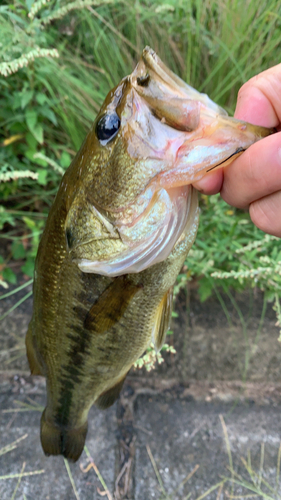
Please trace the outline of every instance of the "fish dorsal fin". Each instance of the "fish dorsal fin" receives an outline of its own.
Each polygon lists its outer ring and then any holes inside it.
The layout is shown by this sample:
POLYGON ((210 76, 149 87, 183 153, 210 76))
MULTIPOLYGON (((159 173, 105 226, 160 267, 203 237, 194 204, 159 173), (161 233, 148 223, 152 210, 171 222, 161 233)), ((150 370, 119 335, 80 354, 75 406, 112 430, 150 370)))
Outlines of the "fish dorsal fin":
POLYGON ((94 333, 102 334, 111 328, 115 324, 118 322, 123 315, 134 295, 141 289, 141 285, 135 285, 124 276, 121 276, 114 279, 110 285, 103 292, 96 303, 90 309, 84 321, 84 328, 90 330, 94 333))
POLYGON ((154 326, 152 334, 152 340, 154 343, 156 350, 160 350, 164 342, 167 331, 169 327, 170 320, 172 311, 173 299, 173 288, 172 286, 164 296, 157 309, 154 326))
POLYGON ((112 405, 117 399, 118 398, 124 382, 127 375, 127 372, 124 377, 112 387, 100 395, 96 401, 95 400, 95 404, 98 408, 102 409, 106 409, 112 405))

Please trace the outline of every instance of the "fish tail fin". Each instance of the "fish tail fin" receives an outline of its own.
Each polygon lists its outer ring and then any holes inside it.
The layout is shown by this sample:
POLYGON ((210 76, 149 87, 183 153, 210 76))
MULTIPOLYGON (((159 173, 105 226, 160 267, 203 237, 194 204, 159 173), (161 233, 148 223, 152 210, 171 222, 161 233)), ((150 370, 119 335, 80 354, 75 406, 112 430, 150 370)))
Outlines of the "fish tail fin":
POLYGON ((34 344, 34 339, 32 335, 32 327, 30 322, 26 336, 25 342, 26 346, 26 351, 29 365, 30 369, 32 375, 43 375, 42 369, 37 357, 36 350, 34 344))
POLYGON ((66 458, 75 462, 77 461, 82 453, 84 447, 88 425, 87 420, 81 427, 77 428, 69 429, 57 426, 54 424, 47 421, 45 415, 45 409, 41 418, 41 442, 44 453, 48 456, 51 455, 62 455, 66 458))

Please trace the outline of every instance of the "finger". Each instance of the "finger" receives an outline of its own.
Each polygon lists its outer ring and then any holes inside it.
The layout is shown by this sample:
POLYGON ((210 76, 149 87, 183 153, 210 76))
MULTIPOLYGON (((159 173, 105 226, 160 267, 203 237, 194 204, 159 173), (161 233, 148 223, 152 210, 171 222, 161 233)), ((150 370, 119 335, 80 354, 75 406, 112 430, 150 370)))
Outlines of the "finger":
POLYGON ((280 64, 267 70, 252 78, 242 86, 238 93, 237 104, 235 114, 235 118, 242 119, 251 123, 268 127, 277 127, 281 120, 281 101, 280 97, 281 93, 281 64, 280 64))
POLYGON ((208 194, 209 195, 218 193, 221 189, 223 182, 223 169, 219 169, 207 175, 206 175, 201 179, 192 185, 199 191, 204 194, 208 194))
POLYGON ((253 145, 228 167, 224 170, 224 180, 221 192, 222 198, 231 205, 240 208, 247 208, 252 202, 281 189, 281 132, 267 137, 253 145))
POLYGON ((254 202, 250 205, 249 210, 250 216, 254 224, 259 228, 265 232, 278 237, 281 237, 281 219, 279 216, 281 209, 281 190, 254 202))

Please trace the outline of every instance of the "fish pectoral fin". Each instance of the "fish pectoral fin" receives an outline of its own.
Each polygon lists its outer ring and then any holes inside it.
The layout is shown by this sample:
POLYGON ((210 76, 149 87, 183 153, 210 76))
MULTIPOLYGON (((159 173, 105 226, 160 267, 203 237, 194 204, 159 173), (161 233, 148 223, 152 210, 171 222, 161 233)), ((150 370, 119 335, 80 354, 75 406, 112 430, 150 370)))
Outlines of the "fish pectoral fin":
POLYGON ((172 311, 173 299, 173 288, 172 286, 164 296, 157 309, 154 326, 152 334, 152 340, 154 343, 156 350, 160 350, 164 342, 167 331, 169 327, 170 320, 172 311))
POLYGON ((27 356, 30 369, 32 375, 39 375, 44 376, 44 374, 42 370, 42 368, 39 362, 34 344, 34 340, 32 334, 32 329, 31 324, 30 324, 27 332, 25 341, 26 347, 27 356))
POLYGON ((51 455, 61 455, 70 460, 76 462, 82 453, 84 447, 88 426, 87 420, 82 426, 78 428, 69 429, 57 426, 47 421, 45 415, 46 410, 44 410, 41 419, 41 442, 44 453, 48 456, 51 455))
POLYGON ((111 388, 101 394, 95 402, 95 404, 98 408, 102 409, 106 409, 112 405, 113 405, 116 400, 118 399, 120 392, 124 383, 127 373, 126 373, 124 377, 116 384, 111 388))
POLYGON ((105 332, 117 323, 119 322, 133 297, 142 287, 141 285, 135 285, 129 281, 125 276, 121 276, 114 279, 101 295, 96 303, 91 308, 84 321, 84 328, 90 330, 94 333, 100 334, 105 332))

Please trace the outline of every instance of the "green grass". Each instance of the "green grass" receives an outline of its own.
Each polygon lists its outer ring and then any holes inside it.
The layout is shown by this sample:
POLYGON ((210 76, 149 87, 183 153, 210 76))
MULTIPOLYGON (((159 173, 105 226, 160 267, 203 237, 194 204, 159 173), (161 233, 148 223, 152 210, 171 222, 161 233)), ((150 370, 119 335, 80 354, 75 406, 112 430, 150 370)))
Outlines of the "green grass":
MULTIPOLYGON (((107 92, 135 67, 144 45, 149 44, 172 70, 197 89, 207 94, 233 114, 238 89, 250 77, 271 66, 280 62, 281 38, 281 5, 279 0, 218 0, 212 1, 202 0, 112 1, 78 0, 74 2, 51 0, 44 5, 42 1, 22 0, 6 0, 0 7, 0 96, 0 180, 11 179, 0 183, 0 225, 2 245, 5 250, 0 258, 0 279, 4 286, 16 283, 18 269, 31 278, 39 239, 62 174, 77 151, 107 92), (26 60, 26 66, 19 67, 26 60)), ((264 240, 262 233, 252 225, 247 214, 237 210, 230 210, 218 197, 202 198, 201 221, 197 241, 188 259, 188 270, 178 278, 181 285, 191 278, 198 279, 201 299, 205 299, 216 289, 241 289, 246 286, 258 286, 266 291, 268 299, 274 300, 276 309, 280 311, 279 297, 280 281, 276 273, 276 264, 279 260, 278 244, 274 239, 264 240), (256 275, 252 270, 257 270, 265 254, 271 260, 261 264, 269 269, 265 277, 256 275), (236 253, 255 240, 260 245, 242 254, 236 253), (217 275, 221 271, 232 274, 217 275)))

